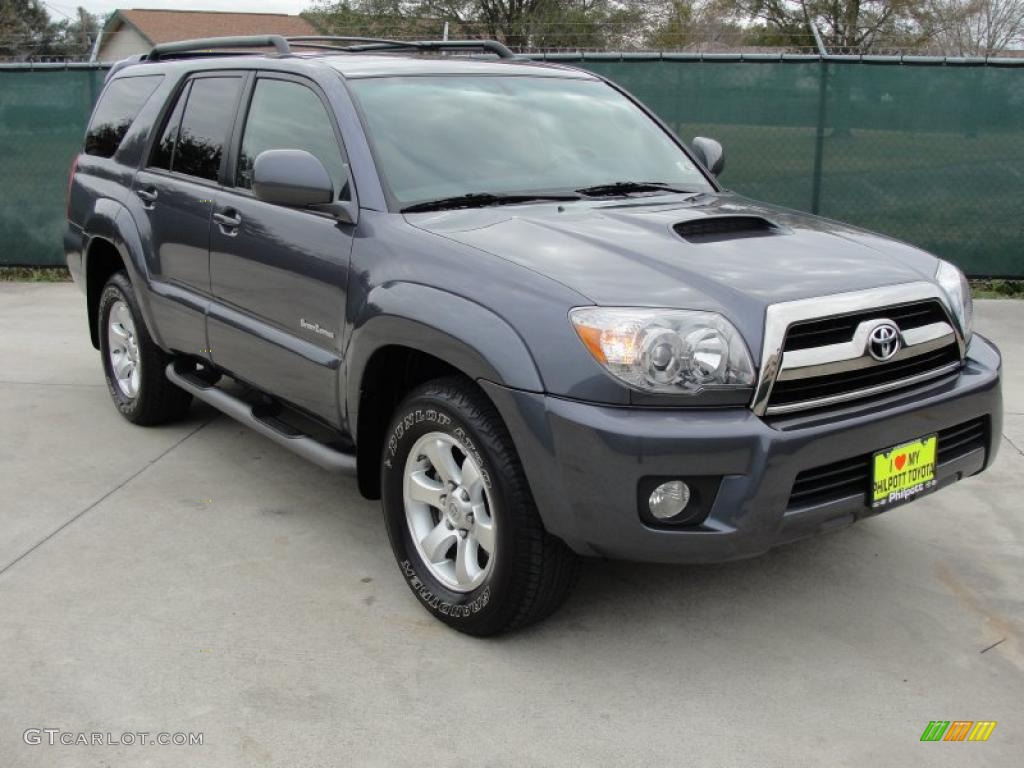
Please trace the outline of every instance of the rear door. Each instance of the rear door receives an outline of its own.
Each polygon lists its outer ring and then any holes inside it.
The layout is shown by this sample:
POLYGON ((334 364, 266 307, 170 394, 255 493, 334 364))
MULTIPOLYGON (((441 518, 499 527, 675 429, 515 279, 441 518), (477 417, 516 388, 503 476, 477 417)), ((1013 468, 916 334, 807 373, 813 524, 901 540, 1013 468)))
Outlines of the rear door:
POLYGON ((240 378, 330 422, 339 423, 338 386, 353 228, 326 214, 262 202, 252 194, 252 165, 259 153, 274 149, 298 149, 310 152, 324 164, 334 183, 335 199, 349 199, 348 166, 336 122, 321 90, 310 80, 280 73, 260 73, 249 87, 235 139, 227 186, 215 194, 210 260, 211 286, 215 299, 210 309, 208 329, 213 361, 240 378))
POLYGON ((140 229, 146 240, 153 294, 153 310, 165 342, 175 350, 206 358, 207 341, 205 313, 210 294, 209 259, 210 227, 214 196, 222 177, 226 152, 239 100, 243 91, 244 77, 239 73, 212 73, 193 76, 184 83, 173 106, 167 110, 160 133, 145 167, 136 176, 133 187, 133 210, 136 220, 146 223, 140 229))

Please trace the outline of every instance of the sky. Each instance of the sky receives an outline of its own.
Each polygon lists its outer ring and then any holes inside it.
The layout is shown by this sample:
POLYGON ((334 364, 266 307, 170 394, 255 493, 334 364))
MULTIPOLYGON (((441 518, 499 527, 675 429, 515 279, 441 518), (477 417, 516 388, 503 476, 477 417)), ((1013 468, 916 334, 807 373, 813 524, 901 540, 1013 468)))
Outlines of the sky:
POLYGON ((43 0, 43 4, 48 7, 51 16, 58 19, 75 15, 75 9, 80 6, 93 13, 104 15, 119 8, 164 8, 186 10, 213 10, 247 12, 263 12, 296 14, 314 4, 314 0, 52 0, 43 0))

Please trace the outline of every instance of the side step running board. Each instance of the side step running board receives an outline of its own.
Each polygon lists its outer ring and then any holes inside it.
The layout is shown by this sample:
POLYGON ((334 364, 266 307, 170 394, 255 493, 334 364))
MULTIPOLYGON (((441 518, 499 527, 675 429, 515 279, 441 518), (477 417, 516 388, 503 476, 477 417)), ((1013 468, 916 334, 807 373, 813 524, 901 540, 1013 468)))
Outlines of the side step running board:
POLYGON ((205 381, 194 373, 178 371, 173 363, 166 367, 166 376, 175 385, 278 444, 329 471, 353 475, 356 470, 356 456, 338 451, 301 432, 295 430, 271 417, 257 415, 252 405, 205 381))

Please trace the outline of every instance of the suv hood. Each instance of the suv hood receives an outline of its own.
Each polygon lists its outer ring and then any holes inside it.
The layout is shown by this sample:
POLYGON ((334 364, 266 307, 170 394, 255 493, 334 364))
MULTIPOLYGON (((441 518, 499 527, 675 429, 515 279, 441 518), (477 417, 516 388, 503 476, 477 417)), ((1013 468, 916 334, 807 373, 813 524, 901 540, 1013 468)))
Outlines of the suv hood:
POLYGON ((510 261, 561 283, 600 305, 672 307, 761 314, 767 304, 933 278, 935 258, 913 247, 833 221, 758 203, 725 192, 700 194, 521 205, 406 215, 409 224, 510 261), (759 217, 775 227, 767 232, 737 232, 685 239, 674 229, 677 225, 724 216, 759 217))

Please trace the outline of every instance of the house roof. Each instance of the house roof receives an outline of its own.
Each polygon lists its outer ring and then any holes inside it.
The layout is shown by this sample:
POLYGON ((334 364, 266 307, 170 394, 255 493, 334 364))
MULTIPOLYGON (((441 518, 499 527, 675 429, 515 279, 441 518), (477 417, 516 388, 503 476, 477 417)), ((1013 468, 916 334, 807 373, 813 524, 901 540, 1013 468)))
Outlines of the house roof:
POLYGON ((318 34, 318 30, 304 18, 285 14, 146 9, 119 9, 111 19, 110 29, 118 20, 133 27, 153 44, 208 37, 277 34, 286 36, 313 35, 318 34))

